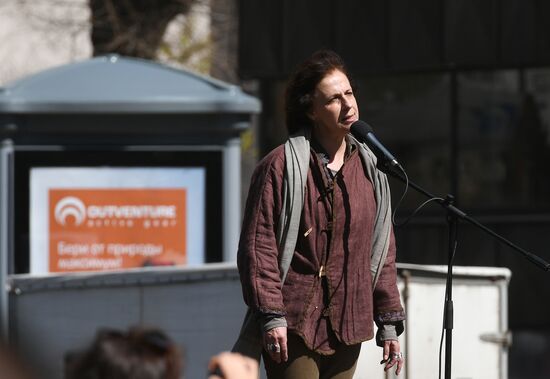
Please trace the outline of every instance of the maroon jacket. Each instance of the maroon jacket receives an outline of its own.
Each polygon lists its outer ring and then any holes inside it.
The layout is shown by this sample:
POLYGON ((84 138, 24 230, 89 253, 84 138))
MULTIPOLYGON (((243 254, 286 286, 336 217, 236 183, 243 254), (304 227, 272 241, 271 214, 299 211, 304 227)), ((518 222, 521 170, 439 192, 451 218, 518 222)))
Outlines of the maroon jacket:
POLYGON ((252 178, 245 211, 238 252, 238 264, 245 303, 254 310, 261 313, 285 315, 289 330, 301 336, 309 348, 323 354, 332 354, 339 343, 354 344, 373 338, 373 321, 375 314, 379 321, 395 321, 404 318, 396 282, 395 253, 395 242, 392 232, 390 249, 376 287, 373 292, 370 268, 371 244, 376 206, 372 184, 366 177, 361 158, 356 150, 351 152, 331 185, 319 156, 313 150, 311 155, 304 202, 296 248, 284 285, 281 286, 278 265, 278 250, 275 236, 282 205, 282 188, 285 162, 284 147, 280 146, 267 155, 257 166, 252 178), (326 284, 319 274, 323 265, 326 278, 326 284))

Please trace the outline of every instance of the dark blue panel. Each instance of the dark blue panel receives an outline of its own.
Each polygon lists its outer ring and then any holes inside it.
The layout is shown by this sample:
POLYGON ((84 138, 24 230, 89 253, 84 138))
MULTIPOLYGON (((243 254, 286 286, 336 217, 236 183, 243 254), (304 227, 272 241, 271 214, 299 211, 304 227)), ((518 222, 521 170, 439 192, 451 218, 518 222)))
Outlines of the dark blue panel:
POLYGON ((497 0, 444 0, 445 33, 446 37, 445 58, 447 66, 475 66, 480 67, 489 66, 497 63, 499 54, 498 41, 497 0))
POLYGON ((332 30, 334 26, 333 7, 333 1, 329 0, 304 0, 300 1, 288 0, 280 2, 284 5, 283 12, 282 29, 284 44, 284 68, 287 73, 291 71, 297 64, 301 62, 316 50, 323 48, 334 48, 332 34, 332 30))
POLYGON ((437 69, 442 65, 443 31, 442 7, 441 0, 391 0, 390 4, 389 47, 391 68, 399 70, 437 69))
POLYGON ((536 9, 537 19, 536 23, 537 47, 537 65, 547 64, 546 65, 550 64, 550 2, 546 0, 538 0, 536 3, 536 9))
POLYGON ((279 75, 283 71, 282 64, 283 59, 282 42, 282 31, 283 24, 282 15, 282 2, 278 1, 244 0, 240 0, 239 31, 239 72, 241 77, 246 78, 265 78, 279 75))
POLYGON ((362 1, 350 0, 335 1, 335 10, 333 20, 336 26, 334 32, 336 49, 346 61, 351 72, 358 74, 384 70, 388 68, 387 49, 388 45, 387 36, 387 29, 388 11, 387 2, 383 0, 362 1))
POLYGON ((501 57, 501 62, 506 65, 512 64, 525 65, 536 63, 536 45, 537 41, 536 36, 536 4, 537 0, 506 0, 502 2, 501 14, 501 33, 500 37, 501 57))

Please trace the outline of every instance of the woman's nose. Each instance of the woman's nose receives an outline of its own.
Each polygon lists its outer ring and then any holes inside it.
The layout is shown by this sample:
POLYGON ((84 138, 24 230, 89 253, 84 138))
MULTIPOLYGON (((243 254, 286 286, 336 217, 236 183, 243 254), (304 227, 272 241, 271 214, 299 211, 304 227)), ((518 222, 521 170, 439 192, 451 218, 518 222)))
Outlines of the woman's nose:
POLYGON ((350 100, 345 97, 344 96, 342 103, 343 108, 347 109, 351 107, 351 103, 350 100))

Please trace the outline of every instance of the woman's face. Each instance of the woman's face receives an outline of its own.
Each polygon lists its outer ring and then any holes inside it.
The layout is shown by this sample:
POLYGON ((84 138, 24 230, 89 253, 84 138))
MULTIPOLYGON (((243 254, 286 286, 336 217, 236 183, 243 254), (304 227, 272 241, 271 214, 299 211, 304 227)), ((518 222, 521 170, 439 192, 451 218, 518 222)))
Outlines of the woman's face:
POLYGON ((350 83, 346 75, 342 72, 338 70, 333 70, 326 75, 319 83, 314 92, 312 106, 308 115, 314 124, 314 128, 320 129, 319 132, 337 135, 344 135, 348 133, 352 124, 359 119, 359 113, 356 100, 350 83))

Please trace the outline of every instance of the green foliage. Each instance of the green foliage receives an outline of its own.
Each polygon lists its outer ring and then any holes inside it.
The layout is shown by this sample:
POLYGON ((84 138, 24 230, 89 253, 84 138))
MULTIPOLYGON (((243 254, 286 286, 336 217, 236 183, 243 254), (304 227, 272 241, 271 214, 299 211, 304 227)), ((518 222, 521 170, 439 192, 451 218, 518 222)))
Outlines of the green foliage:
POLYGON ((209 74, 211 66, 213 44, 210 30, 206 32, 199 28, 198 16, 190 12, 185 17, 182 22, 178 37, 176 41, 163 40, 158 50, 157 55, 161 60, 188 68, 203 74, 209 74))

